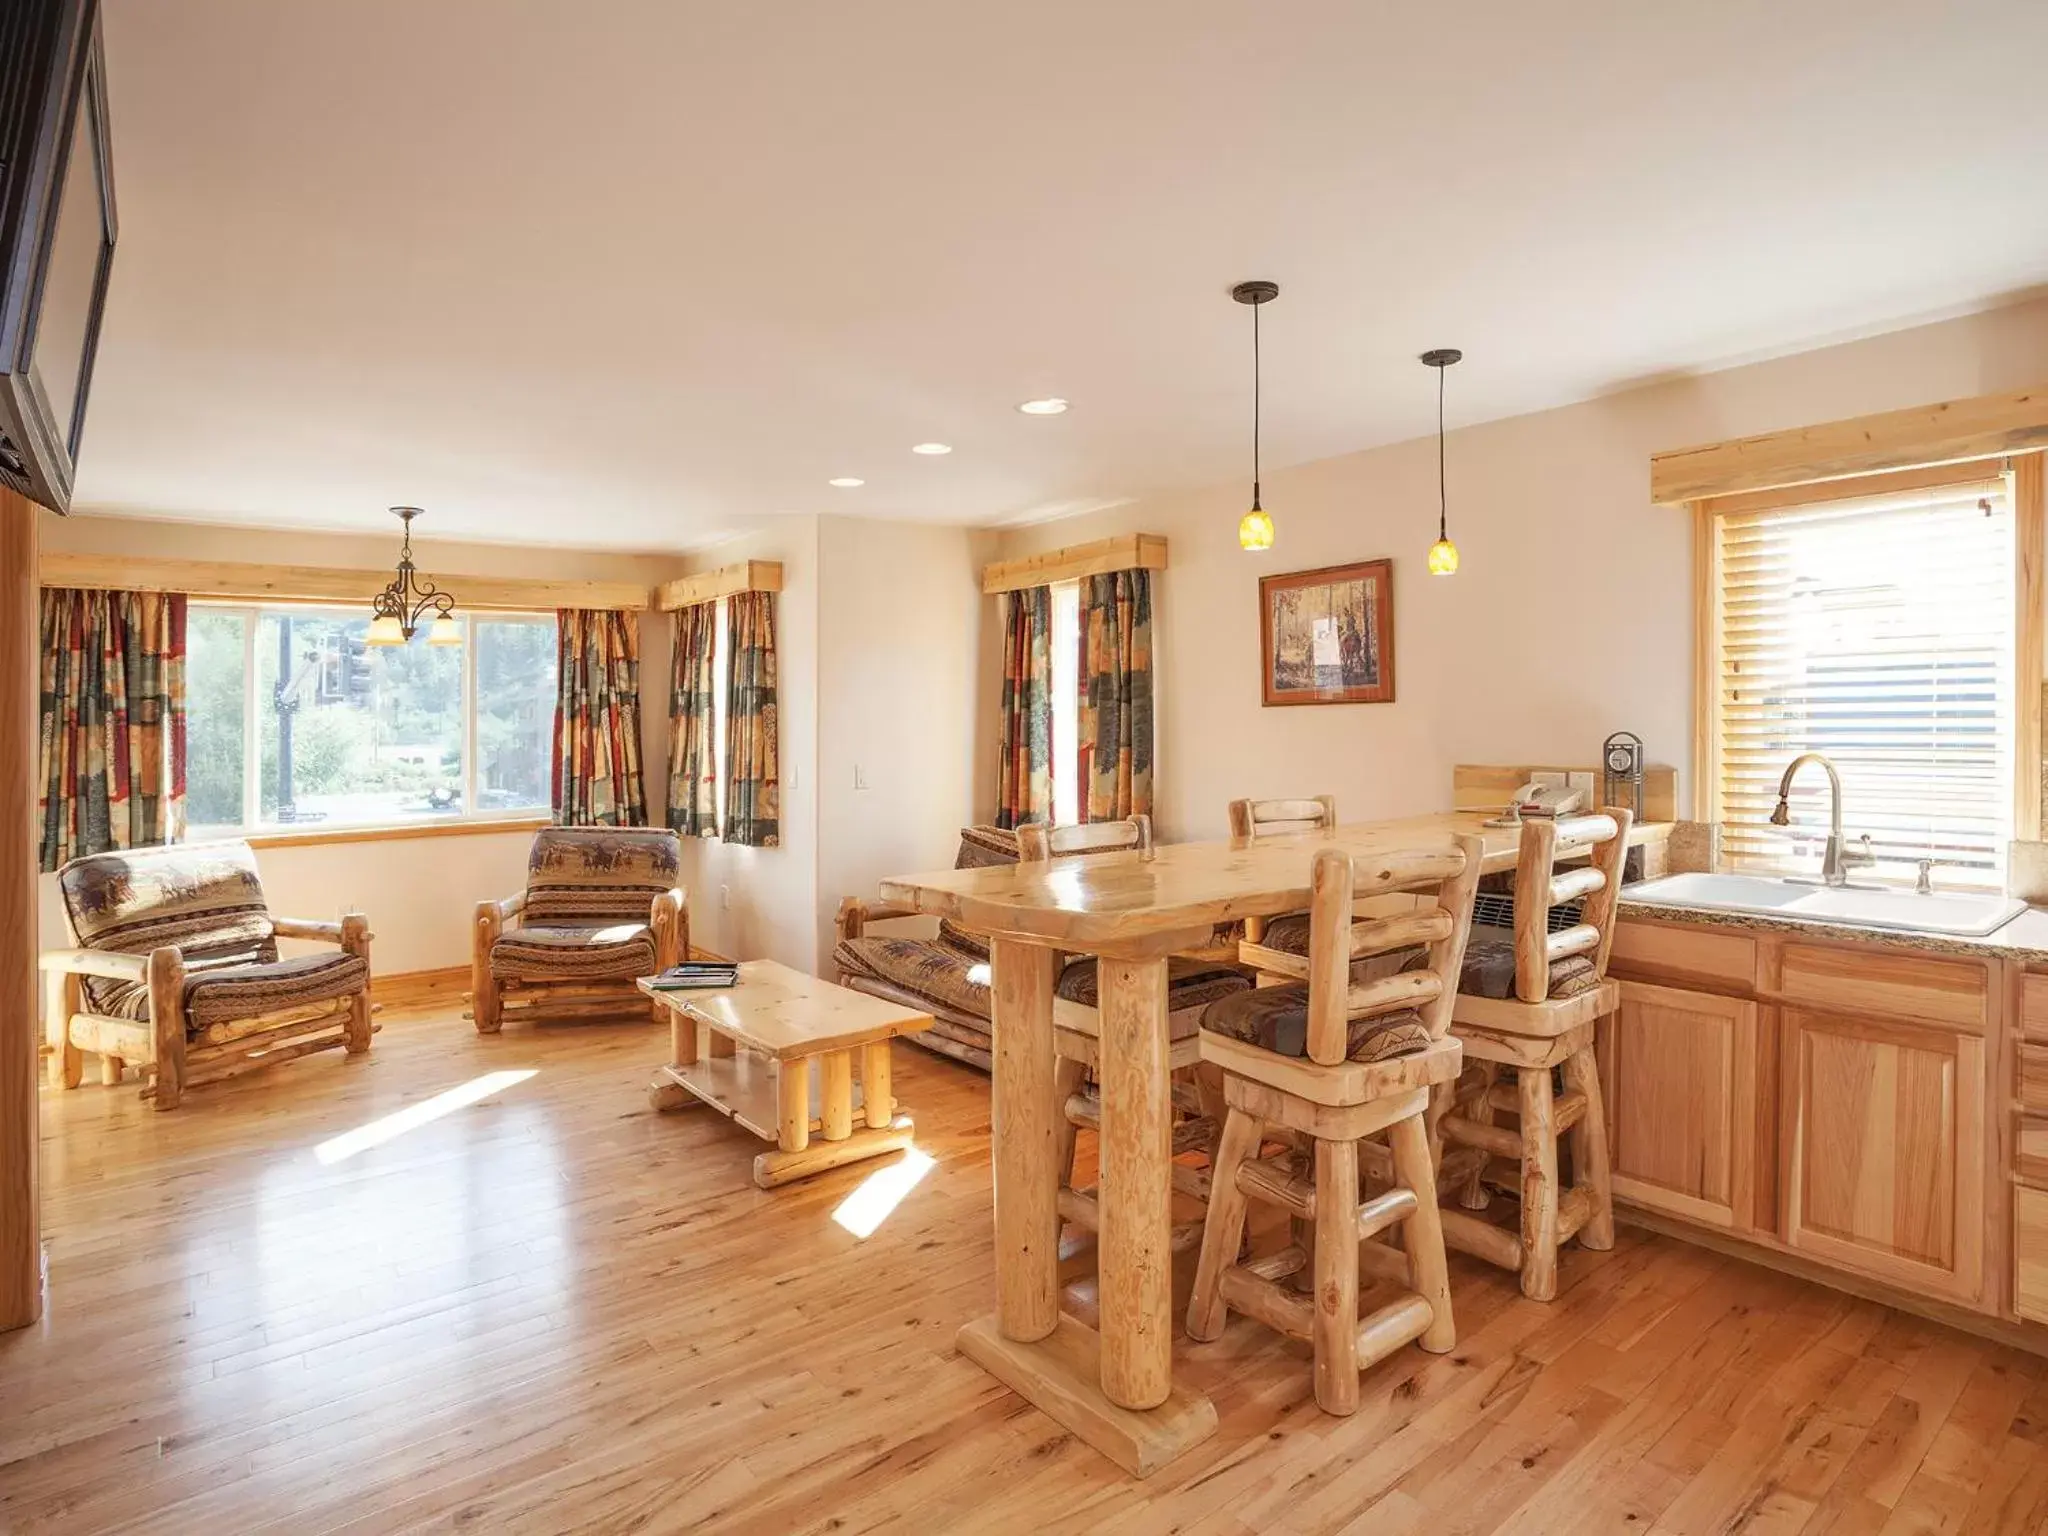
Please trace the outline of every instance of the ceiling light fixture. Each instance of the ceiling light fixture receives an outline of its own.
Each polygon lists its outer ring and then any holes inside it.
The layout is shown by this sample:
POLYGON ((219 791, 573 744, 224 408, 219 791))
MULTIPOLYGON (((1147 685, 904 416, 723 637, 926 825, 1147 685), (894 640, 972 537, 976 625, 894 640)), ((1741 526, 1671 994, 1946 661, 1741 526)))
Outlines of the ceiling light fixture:
POLYGON ((436 614, 429 628, 428 643, 432 645, 453 645, 462 643, 461 629, 453 615, 453 595, 439 591, 432 583, 417 579, 410 543, 410 524, 422 511, 415 507, 394 507, 389 510, 400 518, 405 530, 396 576, 373 600, 373 616, 365 637, 366 644, 380 646, 400 646, 411 642, 422 617, 430 607, 436 614))
POLYGON ((1445 492, 1445 457, 1444 382, 1447 369, 1461 360, 1463 353, 1456 348, 1438 348, 1421 354, 1420 361, 1437 371, 1439 383, 1439 485, 1440 510, 1439 536, 1428 552, 1427 567, 1430 574, 1440 576, 1455 574, 1459 570, 1460 558, 1458 549, 1447 533, 1447 500, 1445 492))
POLYGON ((1037 416, 1047 416, 1063 414, 1069 409, 1069 401, 1059 396, 1023 401, 1016 407, 1020 413, 1037 416))
POLYGON ((1271 281, 1255 280, 1240 283, 1231 290, 1234 301, 1252 306, 1254 351, 1253 432, 1254 477, 1251 509, 1240 520, 1238 535, 1241 548, 1246 551, 1263 551, 1272 548, 1275 535, 1273 519, 1261 506, 1260 470, 1260 388, 1259 307, 1277 297, 1279 287, 1271 281))
POLYGON ((949 454, 953 451, 951 445, 938 442, 923 442, 913 446, 911 451, 918 454, 928 456, 941 456, 949 454))
POLYGON ((864 485, 864 480, 858 477, 845 476, 831 478, 828 482, 831 487, 847 489, 860 487, 864 485))

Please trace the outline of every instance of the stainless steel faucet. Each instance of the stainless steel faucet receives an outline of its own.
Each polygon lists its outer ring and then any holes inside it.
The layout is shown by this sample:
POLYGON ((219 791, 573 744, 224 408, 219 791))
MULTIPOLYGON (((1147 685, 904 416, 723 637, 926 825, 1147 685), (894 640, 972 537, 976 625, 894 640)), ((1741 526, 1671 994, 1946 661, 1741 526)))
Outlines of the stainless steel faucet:
POLYGON ((1862 836, 1860 849, 1852 850, 1845 846, 1842 809, 1842 785, 1838 771, 1826 756, 1818 752, 1805 752, 1794 758, 1782 775, 1777 804, 1769 819, 1771 824, 1782 827, 1791 825, 1788 798, 1795 775, 1808 762, 1818 763, 1826 773, 1830 786, 1830 830, 1823 857, 1821 876, 1824 885, 1840 888, 1847 883, 1847 869, 1854 867, 1869 867, 1875 863, 1868 835, 1862 836))

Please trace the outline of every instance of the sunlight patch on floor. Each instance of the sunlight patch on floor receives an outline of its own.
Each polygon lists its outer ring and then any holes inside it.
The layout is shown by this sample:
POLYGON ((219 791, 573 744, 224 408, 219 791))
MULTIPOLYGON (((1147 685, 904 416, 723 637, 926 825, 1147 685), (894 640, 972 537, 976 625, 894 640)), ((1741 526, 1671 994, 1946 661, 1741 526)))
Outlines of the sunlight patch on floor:
POLYGON ((322 1165, 331 1165, 397 1137, 535 1076, 537 1068, 489 1072, 434 1096, 324 1141, 315 1147, 314 1156, 322 1165))
POLYGON ((869 1174, 832 1212, 832 1220, 859 1240, 870 1236, 925 1177, 936 1163, 931 1156, 913 1146, 905 1149, 901 1159, 869 1174))

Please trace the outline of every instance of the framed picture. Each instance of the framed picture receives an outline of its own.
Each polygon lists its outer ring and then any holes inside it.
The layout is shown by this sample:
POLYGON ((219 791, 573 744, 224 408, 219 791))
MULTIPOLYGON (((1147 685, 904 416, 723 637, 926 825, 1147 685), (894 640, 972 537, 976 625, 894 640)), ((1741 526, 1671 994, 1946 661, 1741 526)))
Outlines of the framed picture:
POLYGON ((1395 699, 1391 561, 1384 559, 1262 577, 1260 583, 1263 700, 1264 706, 1390 702, 1395 699))

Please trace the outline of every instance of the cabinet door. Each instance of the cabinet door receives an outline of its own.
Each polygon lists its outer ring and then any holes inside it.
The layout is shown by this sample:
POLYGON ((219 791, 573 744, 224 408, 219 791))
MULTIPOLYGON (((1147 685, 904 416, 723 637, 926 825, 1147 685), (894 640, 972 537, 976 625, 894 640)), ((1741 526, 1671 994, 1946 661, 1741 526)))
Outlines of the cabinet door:
POLYGON ((1982 1037, 1956 1030, 1783 1010, 1783 1238, 1792 1248, 1914 1290, 1972 1302, 1980 1295, 1984 1214, 1985 1054, 1982 1037))
POLYGON ((1600 1051, 1609 1124, 1614 1193, 1621 1199, 1686 1219, 1733 1229, 1753 1226, 1757 1113, 1758 1019, 1754 1002, 1623 980, 1618 1010, 1602 1023, 1600 1051))

